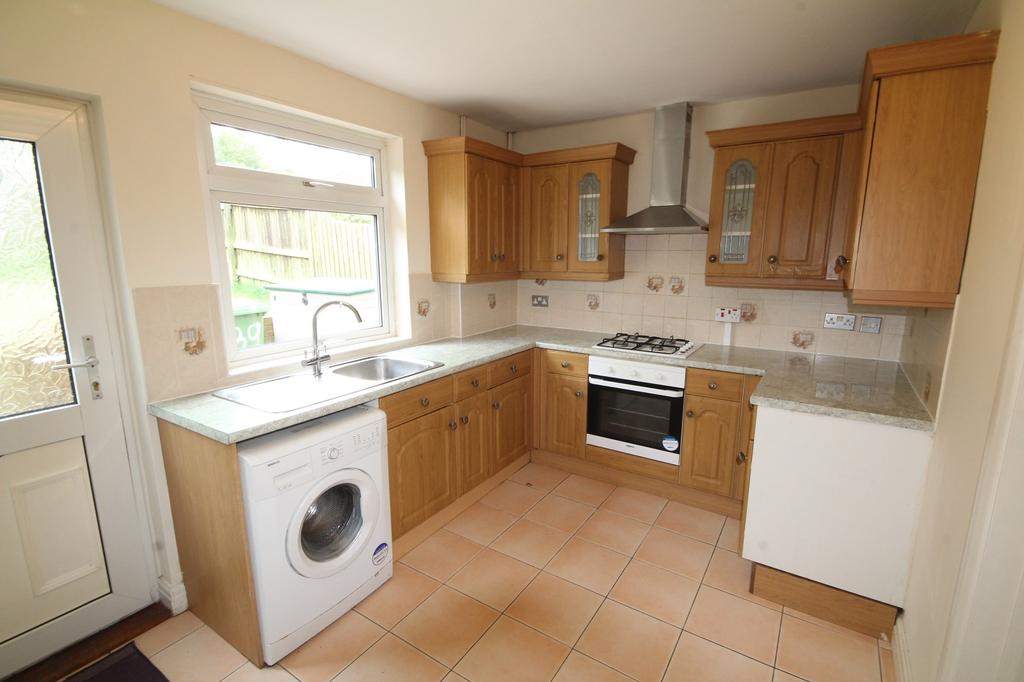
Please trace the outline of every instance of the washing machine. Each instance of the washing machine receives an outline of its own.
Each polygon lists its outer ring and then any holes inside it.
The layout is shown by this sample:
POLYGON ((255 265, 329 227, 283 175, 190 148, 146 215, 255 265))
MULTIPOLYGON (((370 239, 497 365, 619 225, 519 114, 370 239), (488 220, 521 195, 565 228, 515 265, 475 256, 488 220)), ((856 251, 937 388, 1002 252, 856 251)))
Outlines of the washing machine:
POLYGON ((377 408, 360 406, 238 444, 241 480, 264 659, 270 666, 339 618, 392 576, 392 556, 385 414, 377 408))

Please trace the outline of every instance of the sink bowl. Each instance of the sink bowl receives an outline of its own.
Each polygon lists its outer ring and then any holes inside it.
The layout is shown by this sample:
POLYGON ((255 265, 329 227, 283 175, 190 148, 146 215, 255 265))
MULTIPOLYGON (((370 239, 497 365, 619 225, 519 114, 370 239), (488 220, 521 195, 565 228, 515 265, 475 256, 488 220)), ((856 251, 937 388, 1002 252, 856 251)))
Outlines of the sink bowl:
POLYGON ((413 375, 440 366, 440 363, 425 361, 376 356, 362 359, 336 366, 331 367, 332 372, 340 377, 381 383, 395 380, 413 375))
POLYGON ((256 382, 214 392, 215 396, 262 411, 272 413, 288 412, 340 398, 441 366, 438 362, 393 358, 374 356, 326 368, 323 374, 318 378, 310 372, 256 382))

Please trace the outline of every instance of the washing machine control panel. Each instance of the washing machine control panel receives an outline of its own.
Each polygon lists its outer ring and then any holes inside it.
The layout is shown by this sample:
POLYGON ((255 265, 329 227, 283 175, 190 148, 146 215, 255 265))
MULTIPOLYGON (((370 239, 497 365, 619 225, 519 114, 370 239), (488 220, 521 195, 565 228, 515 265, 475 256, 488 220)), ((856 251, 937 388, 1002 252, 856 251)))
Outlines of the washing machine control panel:
POLYGON ((382 443, 382 429, 378 424, 374 426, 346 433, 339 437, 322 443, 312 449, 313 459, 319 461, 321 471, 326 472, 343 467, 355 459, 361 458, 373 451, 380 448, 382 443))

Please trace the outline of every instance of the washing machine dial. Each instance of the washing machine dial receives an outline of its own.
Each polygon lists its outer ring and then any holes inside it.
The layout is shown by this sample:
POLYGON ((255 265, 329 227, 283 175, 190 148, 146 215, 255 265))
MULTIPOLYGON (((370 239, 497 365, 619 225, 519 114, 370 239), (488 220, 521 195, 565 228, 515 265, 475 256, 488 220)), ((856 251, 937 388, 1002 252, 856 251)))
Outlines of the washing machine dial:
POLYGON ((340 450, 336 447, 331 447, 328 451, 328 458, 331 460, 335 460, 341 455, 340 450))

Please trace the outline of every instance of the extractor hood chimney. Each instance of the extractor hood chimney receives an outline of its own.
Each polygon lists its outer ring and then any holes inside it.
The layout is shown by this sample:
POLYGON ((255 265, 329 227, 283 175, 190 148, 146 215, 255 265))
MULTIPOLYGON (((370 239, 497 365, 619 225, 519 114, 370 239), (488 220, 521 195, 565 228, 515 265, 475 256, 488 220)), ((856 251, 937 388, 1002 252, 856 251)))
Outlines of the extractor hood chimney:
POLYGON ((641 234, 697 234, 708 230, 706 221, 686 206, 687 180, 690 152, 692 105, 686 102, 656 108, 653 139, 650 206, 601 229, 605 233, 641 234))

